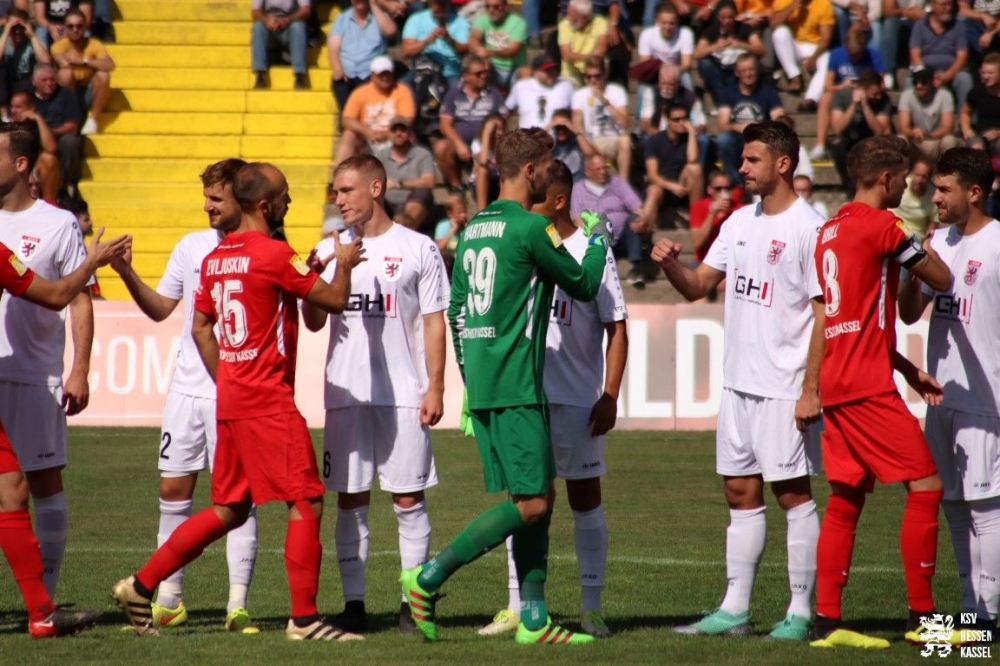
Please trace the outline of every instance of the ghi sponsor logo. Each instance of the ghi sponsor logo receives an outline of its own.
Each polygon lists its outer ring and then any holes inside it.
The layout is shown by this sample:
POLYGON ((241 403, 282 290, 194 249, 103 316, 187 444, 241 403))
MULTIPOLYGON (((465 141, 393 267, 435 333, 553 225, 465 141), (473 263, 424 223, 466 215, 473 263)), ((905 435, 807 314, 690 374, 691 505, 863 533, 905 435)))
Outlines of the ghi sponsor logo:
POLYGON ((939 318, 962 322, 966 324, 970 324, 973 308, 973 296, 964 297, 958 297, 952 294, 937 294, 934 299, 933 316, 939 318))
POLYGON ((766 280, 749 276, 736 271, 736 276, 733 289, 736 299, 770 308, 773 301, 774 286, 775 284, 773 280, 766 280))
POLYGON ((571 298, 562 300, 557 298, 552 302, 550 322, 564 326, 571 326, 573 317, 573 306, 574 302, 571 298))
POLYGON ((395 318, 398 313, 398 306, 395 292, 374 294, 364 293, 355 293, 351 294, 345 308, 345 313, 357 313, 364 317, 386 317, 395 318))

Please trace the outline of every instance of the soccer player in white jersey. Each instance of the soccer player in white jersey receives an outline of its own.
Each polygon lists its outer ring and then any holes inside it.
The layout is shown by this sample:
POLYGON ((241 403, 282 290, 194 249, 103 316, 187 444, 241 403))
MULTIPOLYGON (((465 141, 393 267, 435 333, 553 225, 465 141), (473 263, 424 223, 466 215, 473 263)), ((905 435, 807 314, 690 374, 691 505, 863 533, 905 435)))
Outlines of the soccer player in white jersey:
MULTIPOLYGON (((112 264, 141 310, 154 321, 163 321, 172 314, 180 302, 184 302, 184 321, 174 373, 166 400, 158 452, 160 476, 159 491, 160 519, 157 538, 159 547, 163 545, 177 527, 192 515, 193 496, 199 472, 212 467, 216 440, 216 386, 206 370, 191 334, 193 315, 193 296, 200 282, 200 270, 203 260, 220 243, 222 230, 242 215, 232 192, 233 178, 245 162, 239 159, 226 159, 209 166, 201 176, 210 229, 189 233, 180 240, 172 252, 163 276, 155 290, 143 282, 131 266, 130 254, 112 264)), ((257 549, 257 522, 254 508, 245 524, 227 533, 226 547, 230 586, 225 628, 233 632, 256 633, 247 609, 248 589, 253 573, 257 549)), ((153 606, 153 619, 156 626, 171 627, 181 625, 189 618, 183 600, 184 569, 180 568, 159 585, 157 601, 153 606)))
MULTIPOLYGON (((607 471, 604 453, 604 435, 614 427, 617 416, 617 402, 628 354, 627 311, 615 261, 610 252, 599 293, 592 302, 572 300, 559 286, 555 288, 546 343, 544 384, 549 403, 551 438, 558 476, 566 480, 567 498, 574 518, 574 539, 580 574, 583 631, 596 637, 607 637, 612 633, 603 618, 601 605, 608 551, 608 531, 602 503, 601 478, 607 471)), ((545 202, 533 206, 532 211, 550 218, 568 251, 580 262, 587 250, 588 240, 570 216, 570 197, 573 185, 572 174, 563 161, 555 160, 551 168, 551 182, 545 202)), ((479 630, 480 635, 493 635, 516 629, 519 622, 520 597, 518 579, 512 552, 512 539, 507 537, 509 595, 508 607, 497 614, 492 623, 479 630)))
MULTIPOLYGON (((50 596, 54 597, 68 537, 68 510, 61 472, 67 463, 67 417, 84 411, 89 401, 89 371, 94 328, 93 307, 89 289, 76 296, 69 305, 73 351, 72 364, 64 382, 64 354, 66 342, 66 310, 55 312, 22 299, 12 298, 0 300, 0 419, 5 425, 26 477, 35 510, 35 530, 40 543, 44 569, 44 582, 50 596)), ((55 280, 70 274, 84 261, 86 251, 75 215, 38 199, 26 210, 3 209, 0 213, 0 242, 8 246, 22 262, 47 280, 55 280)))
POLYGON ((813 259, 817 230, 825 220, 793 191, 793 175, 798 162, 799 141, 793 130, 779 122, 767 121, 747 126, 741 170, 748 192, 761 197, 760 203, 735 211, 722 227, 704 262, 693 270, 677 259, 682 247, 667 240, 658 241, 651 255, 671 282, 688 301, 703 298, 726 278, 724 386, 717 427, 717 473, 724 477, 724 492, 731 511, 726 543, 728 587, 720 608, 700 621, 674 630, 689 634, 749 634, 750 594, 765 547, 766 530, 763 485, 767 481, 787 518, 787 565, 792 598, 784 620, 774 626, 771 639, 806 640, 811 616, 819 526, 809 475, 818 472, 820 451, 818 381, 824 331, 814 325, 817 306, 811 299, 821 294, 813 259))
POLYGON ((995 174, 987 153, 969 148, 956 148, 946 151, 935 168, 933 200, 944 228, 937 230, 928 242, 954 274, 952 289, 939 293, 911 276, 899 293, 900 319, 912 324, 932 302, 928 344, 928 370, 944 388, 942 404, 928 408, 924 432, 944 486, 943 507, 950 529, 962 591, 962 612, 978 613, 978 623, 995 632, 1000 592, 1000 360, 995 351, 1000 319, 1000 223, 985 213, 995 174))
MULTIPOLYGON (((323 474, 327 489, 339 493, 335 541, 346 609, 332 621, 343 630, 355 633, 366 631, 367 619, 364 605, 369 541, 368 517, 373 481, 377 472, 381 489, 391 494, 398 525, 400 555, 403 569, 413 568, 428 560, 431 528, 423 491, 437 483, 429 429, 442 418, 446 332, 443 312, 448 306, 450 289, 444 264, 435 242, 392 221, 384 209, 385 169, 375 157, 360 155, 341 162, 334 173, 334 192, 347 230, 341 234, 342 241, 362 237, 368 260, 352 271, 350 300, 344 313, 332 316, 306 303, 302 308, 305 326, 317 332, 330 320, 330 340, 326 366, 323 474)), ((334 274, 336 260, 322 268, 318 259, 334 253, 334 240, 323 239, 310 257, 310 264, 328 280, 334 274)), ((399 627, 405 633, 416 632, 406 601, 400 605, 399 627)))

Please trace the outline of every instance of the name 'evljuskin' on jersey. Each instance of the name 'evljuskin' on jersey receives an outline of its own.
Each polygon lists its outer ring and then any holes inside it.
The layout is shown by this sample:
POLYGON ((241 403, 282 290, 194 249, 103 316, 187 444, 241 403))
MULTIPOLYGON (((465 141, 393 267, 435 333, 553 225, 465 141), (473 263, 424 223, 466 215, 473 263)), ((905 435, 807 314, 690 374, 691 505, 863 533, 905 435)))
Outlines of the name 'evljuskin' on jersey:
POLYGON ((546 400, 542 379, 545 361, 546 343, 554 287, 557 283, 571 298, 589 302, 597 295, 605 268, 606 248, 601 244, 590 245, 580 263, 566 250, 558 233, 546 217, 526 211, 518 202, 498 199, 471 219, 458 245, 448 314, 459 362, 464 368, 470 409, 485 409, 510 406, 544 404, 546 400))

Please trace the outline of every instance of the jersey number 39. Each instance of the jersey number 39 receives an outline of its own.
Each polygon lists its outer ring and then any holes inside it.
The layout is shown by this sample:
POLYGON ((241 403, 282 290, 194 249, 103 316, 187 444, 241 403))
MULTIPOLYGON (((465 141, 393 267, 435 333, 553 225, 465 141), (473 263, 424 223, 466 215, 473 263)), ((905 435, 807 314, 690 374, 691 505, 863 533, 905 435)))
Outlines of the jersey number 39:
POLYGON ((497 263, 496 255, 491 248, 487 247, 481 249, 478 253, 472 249, 467 249, 464 253, 462 259, 462 266, 468 277, 468 291, 467 312, 483 315, 487 312, 492 304, 497 263))
POLYGON ((237 348, 245 343, 248 335, 247 326, 247 317, 244 305, 235 296, 243 292, 243 285, 241 280, 235 279, 228 279, 216 283, 213 287, 211 292, 222 334, 228 344, 232 348, 237 348))

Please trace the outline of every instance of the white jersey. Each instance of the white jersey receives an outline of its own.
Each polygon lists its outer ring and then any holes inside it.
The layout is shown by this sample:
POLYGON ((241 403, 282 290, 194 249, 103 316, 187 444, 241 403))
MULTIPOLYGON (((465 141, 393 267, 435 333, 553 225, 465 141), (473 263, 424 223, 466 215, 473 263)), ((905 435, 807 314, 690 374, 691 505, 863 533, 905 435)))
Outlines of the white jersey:
POLYGON ((760 204, 743 207, 733 212, 723 225, 705 260, 706 264, 726 273, 725 336, 723 379, 726 388, 762 397, 794 400, 800 398, 810 338, 814 320, 810 300, 822 294, 813 257, 819 230, 825 220, 807 203, 799 197, 789 209, 775 216, 764 215, 760 204))
POLYGON ((927 352, 929 373, 944 387, 943 405, 957 411, 990 416, 1000 416, 1000 339, 997 334, 1000 323, 1000 223, 994 220, 972 236, 961 236, 955 226, 940 230, 931 237, 931 245, 950 268, 954 277, 951 289, 946 292, 934 292, 925 284, 922 291, 932 298, 927 352))
MULTIPOLYGON (((6 297, 0 300, 0 379, 22 383, 52 386, 61 386, 66 338, 66 310, 56 312, 19 298, 6 297)), ((0 211, 0 242, 9 247, 16 256, 36 273, 47 280, 57 280, 71 273, 85 261, 86 251, 81 232, 73 214, 38 199, 28 210, 13 213, 0 211)))
POLYGON ((651 56, 665 63, 670 63, 680 67, 682 55, 693 55, 695 43, 694 34, 689 27, 679 27, 671 40, 664 39, 659 26, 653 26, 643 29, 640 34, 638 42, 638 52, 640 56, 651 56))
MULTIPOLYGON (((428 237, 394 223, 387 232, 377 237, 363 239, 366 260, 352 270, 350 299, 344 313, 330 316, 330 338, 326 366, 325 409, 360 406, 420 407, 429 385, 422 316, 445 310, 449 303, 450 289, 444 264, 436 244, 428 237)), ((319 257, 327 257, 335 252, 333 239, 324 239, 315 247, 319 257)), ((330 283, 334 277, 336 261, 330 261, 322 277, 330 283)), ((354 235, 350 229, 341 234, 344 243, 351 241, 354 235)))
POLYGON ((206 369, 191 333, 194 313, 194 295, 200 283, 202 262, 209 253, 217 247, 221 239, 218 231, 211 229, 187 234, 177 244, 171 253, 166 269, 156 289, 157 293, 167 298, 183 301, 184 322, 170 390, 185 395, 216 400, 216 386, 206 369))
MULTIPOLYGON (((546 395, 550 403, 591 408, 602 394, 605 366, 604 340, 605 336, 604 324, 625 320, 627 312, 615 261, 609 249, 601 288, 592 302, 582 302, 572 299, 559 287, 555 287, 546 342, 546 356, 543 380, 546 395)), ((589 242, 582 231, 578 230, 562 243, 573 257, 581 264, 589 242)))
POLYGON ((570 108, 575 87, 569 81, 559 80, 551 87, 543 86, 534 76, 516 82, 509 93, 505 103, 507 109, 518 113, 519 128, 524 129, 535 127, 547 127, 551 120, 555 110, 570 108))
MULTIPOLYGON (((611 114, 611 110, 595 95, 589 86, 585 86, 574 93, 572 97, 571 108, 582 113, 584 130, 590 138, 610 136, 614 137, 627 135, 626 131, 618 125, 611 114)), ((627 109, 628 105, 627 93, 624 88, 617 84, 609 83, 605 86, 604 96, 610 106, 627 109)))

